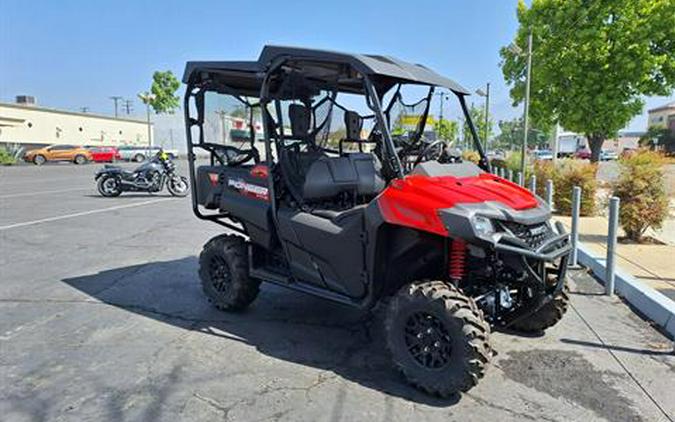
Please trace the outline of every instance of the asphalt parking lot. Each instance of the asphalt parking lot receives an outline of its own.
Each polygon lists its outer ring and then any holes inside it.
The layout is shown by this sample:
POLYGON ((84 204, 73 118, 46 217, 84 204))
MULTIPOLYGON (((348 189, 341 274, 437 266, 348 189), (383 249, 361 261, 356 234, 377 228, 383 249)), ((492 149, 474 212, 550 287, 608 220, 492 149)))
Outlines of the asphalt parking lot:
POLYGON ((444 420, 649 421, 672 420, 675 413, 675 357, 672 343, 618 300, 601 296, 601 287, 582 271, 572 272, 572 307, 561 323, 542 336, 524 337, 506 333, 492 334, 496 354, 484 380, 468 394, 445 400, 428 397, 409 387, 391 367, 384 351, 378 312, 362 313, 281 288, 266 286, 252 308, 241 314, 224 314, 212 308, 203 297, 197 278, 197 256, 203 244, 221 229, 192 216, 189 198, 177 199, 164 194, 126 194, 114 199, 98 197, 92 177, 98 165, 63 165, 0 167, 0 419, 7 421, 74 420, 190 420, 274 420, 343 421, 444 420))

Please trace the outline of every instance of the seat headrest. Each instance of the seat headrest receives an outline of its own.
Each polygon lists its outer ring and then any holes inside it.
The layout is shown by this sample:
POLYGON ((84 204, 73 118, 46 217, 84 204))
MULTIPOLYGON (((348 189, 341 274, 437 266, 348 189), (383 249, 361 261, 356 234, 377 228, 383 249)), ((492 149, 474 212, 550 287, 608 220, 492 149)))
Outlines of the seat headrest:
POLYGON ((311 121, 311 115, 308 108, 301 104, 290 104, 288 110, 292 136, 295 138, 305 138, 309 133, 311 121))
POLYGON ((344 114, 344 121, 346 129, 346 140, 361 140, 361 132, 363 125, 363 118, 357 113, 353 111, 346 111, 344 114))

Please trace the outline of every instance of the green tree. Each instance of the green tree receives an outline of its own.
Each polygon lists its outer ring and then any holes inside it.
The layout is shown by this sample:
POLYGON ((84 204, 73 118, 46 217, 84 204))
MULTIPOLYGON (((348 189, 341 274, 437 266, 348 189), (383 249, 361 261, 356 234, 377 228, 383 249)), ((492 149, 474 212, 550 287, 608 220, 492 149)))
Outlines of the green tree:
POLYGON ((639 143, 642 146, 653 148, 658 146, 668 151, 675 151, 675 134, 670 129, 661 127, 651 126, 644 135, 640 138, 639 143))
MULTIPOLYGON (((526 51, 528 31, 533 33, 531 96, 530 110, 533 121, 551 124, 557 120, 566 129, 585 134, 592 150, 592 161, 598 161, 603 141, 613 136, 629 122, 631 118, 642 111, 644 95, 669 95, 675 82, 675 1, 669 0, 533 0, 529 9, 523 0, 518 0, 517 15, 520 25, 514 41, 521 51, 526 51)), ((515 105, 523 101, 526 56, 506 46, 500 50, 502 70, 506 81, 512 88, 510 93, 515 105)))
POLYGON ((453 141, 457 140, 458 130, 458 123, 453 120, 442 119, 434 122, 434 129, 438 137, 439 138, 444 140, 453 141))
MULTIPOLYGON (((498 125, 501 133, 494 138, 494 147, 511 150, 519 148, 523 141, 523 122, 522 118, 515 118, 511 120, 499 120, 498 125)), ((528 127, 528 142, 529 146, 534 146, 542 148, 550 144, 553 138, 553 127, 537 127, 528 127)))
POLYGON ((153 96, 149 101, 150 105, 156 113, 173 113, 179 106, 179 97, 175 94, 180 86, 180 82, 171 71, 156 71, 153 75, 153 80, 151 88, 151 92, 153 96))

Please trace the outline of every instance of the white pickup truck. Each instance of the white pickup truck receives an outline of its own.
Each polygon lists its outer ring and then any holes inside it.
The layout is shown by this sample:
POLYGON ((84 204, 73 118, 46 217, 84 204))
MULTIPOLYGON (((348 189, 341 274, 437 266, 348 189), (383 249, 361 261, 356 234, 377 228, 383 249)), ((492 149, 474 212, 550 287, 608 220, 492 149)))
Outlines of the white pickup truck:
MULTIPOLYGON (((118 149, 121 160, 141 162, 155 155, 162 148, 158 146, 120 146, 118 149)), ((173 149, 164 149, 171 159, 178 158, 178 151, 173 149)))

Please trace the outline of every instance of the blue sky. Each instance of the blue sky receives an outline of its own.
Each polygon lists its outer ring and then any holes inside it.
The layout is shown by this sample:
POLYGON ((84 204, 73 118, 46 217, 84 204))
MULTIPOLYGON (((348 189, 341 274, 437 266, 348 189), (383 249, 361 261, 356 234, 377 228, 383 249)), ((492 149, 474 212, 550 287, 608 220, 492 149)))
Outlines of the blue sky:
MULTIPOLYGON (((133 99, 137 114, 143 110, 135 94, 149 88, 152 71, 171 70, 180 77, 187 60, 254 60, 265 43, 293 45, 366 53, 389 54, 408 61, 423 63, 474 90, 491 81, 491 108, 496 119, 509 118, 522 113, 521 108, 513 109, 499 67, 498 49, 511 41, 517 27, 515 12, 516 0, 414 1, 393 0, 378 2, 344 0, 338 1, 132 1, 30 1, 0 0, 0 101, 12 101, 16 94, 35 95, 41 105, 76 110, 86 106, 94 113, 112 113, 113 107, 109 96, 118 95, 133 99)), ((628 126, 636 131, 644 128, 646 119, 641 115, 628 126)), ((649 98, 647 108, 667 102, 669 98, 649 98)), ((471 100, 482 104, 483 98, 472 96, 471 100)))

